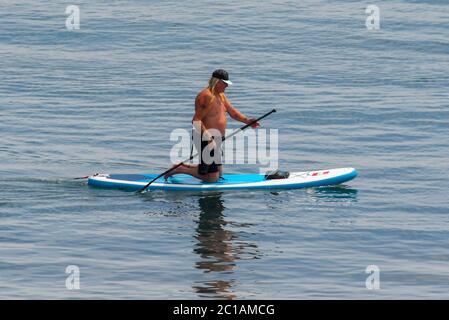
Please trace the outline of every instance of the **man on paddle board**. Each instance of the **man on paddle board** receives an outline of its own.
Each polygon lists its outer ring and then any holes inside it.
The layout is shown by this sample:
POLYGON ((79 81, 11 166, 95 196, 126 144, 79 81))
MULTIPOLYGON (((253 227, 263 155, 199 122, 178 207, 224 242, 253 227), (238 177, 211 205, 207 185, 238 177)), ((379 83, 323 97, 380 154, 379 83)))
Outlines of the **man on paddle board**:
MULTIPOLYGON (((199 153, 199 165, 191 165, 183 164, 164 175, 165 180, 171 176, 177 174, 188 174, 193 176, 206 182, 217 182, 223 171, 221 160, 221 151, 219 147, 222 138, 225 134, 227 123, 226 112, 235 120, 248 124, 256 120, 255 119, 246 117, 234 107, 224 93, 226 88, 233 83, 229 79, 229 75, 224 69, 219 69, 214 71, 209 81, 209 85, 198 94, 195 100, 195 113, 192 120, 194 129, 200 136, 201 141, 195 145, 199 153)), ((255 128, 260 126, 259 122, 255 122, 250 127, 255 128)))

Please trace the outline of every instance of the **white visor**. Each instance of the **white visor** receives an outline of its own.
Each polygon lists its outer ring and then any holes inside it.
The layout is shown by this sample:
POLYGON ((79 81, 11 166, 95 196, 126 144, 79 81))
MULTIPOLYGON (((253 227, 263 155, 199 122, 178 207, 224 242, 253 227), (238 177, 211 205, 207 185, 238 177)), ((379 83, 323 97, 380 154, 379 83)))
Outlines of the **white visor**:
POLYGON ((229 80, 227 80, 219 79, 229 85, 230 85, 234 84, 229 80))

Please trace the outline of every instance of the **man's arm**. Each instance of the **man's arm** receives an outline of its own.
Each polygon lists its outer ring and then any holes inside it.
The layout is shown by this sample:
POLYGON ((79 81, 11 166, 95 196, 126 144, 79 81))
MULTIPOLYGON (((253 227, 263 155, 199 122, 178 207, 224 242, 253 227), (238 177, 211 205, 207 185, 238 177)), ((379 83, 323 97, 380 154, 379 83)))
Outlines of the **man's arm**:
POLYGON ((194 128, 199 134, 204 133, 207 137, 208 133, 207 130, 202 121, 205 117, 209 111, 208 104, 206 103, 206 99, 209 99, 207 95, 203 93, 199 93, 201 94, 198 94, 195 100, 195 113, 193 117, 192 122, 194 128))
MULTIPOLYGON (((234 120, 242 122, 246 124, 248 124, 255 120, 256 119, 246 117, 245 115, 240 112, 234 107, 232 105, 226 96, 225 97, 225 103, 226 109, 229 114, 234 120)), ((254 128, 256 128, 260 126, 261 125, 257 122, 251 126, 254 128)))

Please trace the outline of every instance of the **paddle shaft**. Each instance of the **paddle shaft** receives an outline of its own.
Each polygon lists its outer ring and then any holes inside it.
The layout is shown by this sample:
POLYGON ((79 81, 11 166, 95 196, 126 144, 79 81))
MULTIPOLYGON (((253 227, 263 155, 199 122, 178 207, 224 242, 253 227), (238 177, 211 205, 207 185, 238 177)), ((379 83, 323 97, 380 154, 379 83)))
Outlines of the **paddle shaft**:
MULTIPOLYGON (((187 159, 173 167, 165 171, 152 180, 146 185, 141 189, 137 192, 141 193, 147 189, 152 183, 166 174, 174 170, 185 163, 191 160, 198 155, 198 151, 197 153, 191 156, 187 159)), ((225 137, 222 137, 222 142, 231 137, 244 130, 254 124, 273 113, 277 111, 274 109, 262 116, 254 120, 242 127, 237 130, 231 134, 225 137)))

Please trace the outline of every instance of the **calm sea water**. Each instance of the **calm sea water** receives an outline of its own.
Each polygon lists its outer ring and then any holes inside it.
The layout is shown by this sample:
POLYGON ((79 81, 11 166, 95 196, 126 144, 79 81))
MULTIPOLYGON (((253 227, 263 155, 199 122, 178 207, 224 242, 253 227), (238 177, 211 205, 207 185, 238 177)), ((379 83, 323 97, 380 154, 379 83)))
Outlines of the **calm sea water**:
MULTIPOLYGON (((65 26, 67 1, 1 1, 0 10, 0 298, 41 299, 95 298, 180 299, 301 299, 329 298, 334 299, 449 298, 448 130, 449 126, 449 5, 447 1, 374 1, 380 8, 380 31, 366 30, 366 4, 356 1, 178 1, 77 1, 81 11, 81 29, 71 33, 65 26), (359 177, 343 186, 275 192, 174 193, 152 192, 139 196, 132 193, 94 189, 72 178, 98 172, 130 173, 163 171, 169 166, 170 134, 174 128, 190 129, 195 94, 205 86, 212 70, 225 67, 235 84, 226 92, 237 109, 250 116, 259 116, 276 107, 279 111, 262 122, 264 128, 279 129, 279 163, 282 170, 298 171, 349 166, 359 169, 359 177), (380 269, 380 290, 366 290, 366 267, 374 264, 380 269), (67 265, 80 267, 80 290, 66 290, 67 265)), ((255 172, 257 165, 228 165, 227 172, 255 172)), ((231 129, 241 124, 229 121, 231 129)))

